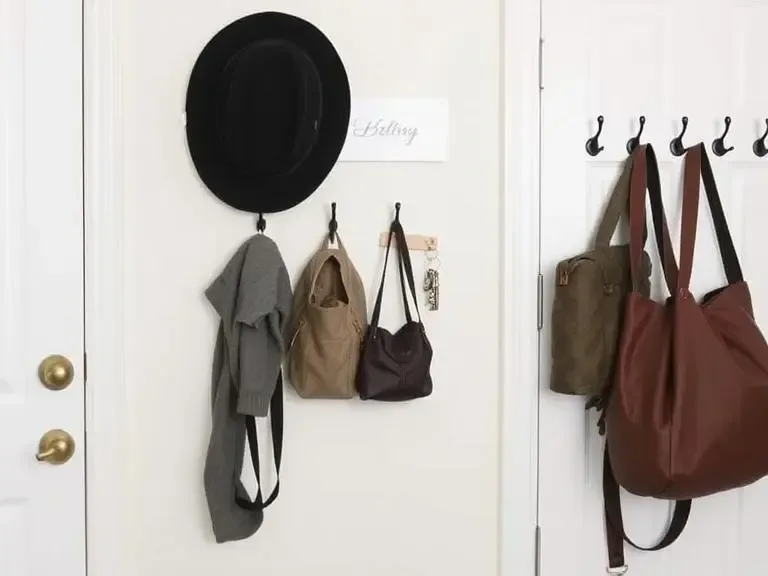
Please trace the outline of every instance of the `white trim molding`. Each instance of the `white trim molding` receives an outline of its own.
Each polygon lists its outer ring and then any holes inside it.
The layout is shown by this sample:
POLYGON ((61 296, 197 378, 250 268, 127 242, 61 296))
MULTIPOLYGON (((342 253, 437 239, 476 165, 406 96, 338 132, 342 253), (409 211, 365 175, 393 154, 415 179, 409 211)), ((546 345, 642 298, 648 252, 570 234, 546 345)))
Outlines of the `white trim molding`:
POLYGON ((126 431, 129 422, 124 413, 128 394, 124 383, 123 250, 121 89, 120 82, 121 64, 118 47, 119 0, 84 0, 84 66, 85 250, 85 342, 87 355, 86 420, 87 548, 88 576, 134 576, 126 543, 130 495, 130 487, 126 431))
POLYGON ((541 0, 502 0, 502 113, 504 119, 503 148, 502 245, 502 342, 501 441, 501 478, 500 575, 505 576, 533 575, 537 572, 538 433, 539 363, 538 297, 539 254, 540 78, 540 30, 541 0))

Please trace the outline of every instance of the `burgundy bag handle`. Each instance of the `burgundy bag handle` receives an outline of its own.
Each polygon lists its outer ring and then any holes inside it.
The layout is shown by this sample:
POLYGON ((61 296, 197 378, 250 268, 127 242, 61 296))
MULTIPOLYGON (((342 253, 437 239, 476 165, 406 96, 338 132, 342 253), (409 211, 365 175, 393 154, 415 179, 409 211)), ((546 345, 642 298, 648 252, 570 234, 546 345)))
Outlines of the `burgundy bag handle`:
POLYGON ((627 567, 625 563, 623 542, 626 542, 638 550, 647 551, 656 551, 666 548, 676 541, 682 533, 688 521, 691 508, 691 499, 676 501, 672 519, 666 533, 656 545, 649 547, 642 547, 633 542, 627 535, 624 528, 621 507, 620 488, 612 471, 607 443, 604 449, 603 476, 603 486, 606 538, 609 561, 609 573, 618 575, 626 573, 627 567))
MULTIPOLYGON (((650 201, 656 240, 668 289, 673 294, 679 280, 679 273, 664 212, 657 158, 651 144, 636 147, 630 187, 630 266, 634 288, 638 285, 643 248, 645 243, 645 199, 647 190, 650 201)), ((680 536, 687 523, 691 507, 691 499, 676 502, 672 520, 664 536, 655 546, 642 547, 633 542, 625 532, 621 508, 620 487, 612 471, 607 443, 604 449, 603 476, 603 492, 606 538, 609 560, 609 573, 618 575, 627 572, 624 556, 624 541, 639 550, 656 551, 668 547, 680 536)))
POLYGON ((700 146, 696 145, 686 152, 684 163, 684 176, 682 209, 680 261, 680 273, 677 285, 677 290, 680 295, 688 292, 692 271, 692 265, 697 227, 697 223, 700 193, 701 155, 700 146))
POLYGON ((714 225, 719 249, 728 284, 743 281, 741 267, 733 243, 706 150, 702 142, 688 149, 685 158, 682 212, 680 275, 677 288, 681 295, 689 292, 695 244, 700 193, 700 180, 704 181, 706 195, 714 225))
POLYGON ((664 271, 666 281, 671 294, 677 283, 678 271, 664 210, 657 159, 653 148, 649 143, 637 147, 633 153, 634 159, 630 184, 630 206, 629 210, 630 230, 630 269, 634 289, 638 286, 640 279, 640 268, 646 235, 645 217, 645 208, 646 188, 649 196, 657 246, 664 271))

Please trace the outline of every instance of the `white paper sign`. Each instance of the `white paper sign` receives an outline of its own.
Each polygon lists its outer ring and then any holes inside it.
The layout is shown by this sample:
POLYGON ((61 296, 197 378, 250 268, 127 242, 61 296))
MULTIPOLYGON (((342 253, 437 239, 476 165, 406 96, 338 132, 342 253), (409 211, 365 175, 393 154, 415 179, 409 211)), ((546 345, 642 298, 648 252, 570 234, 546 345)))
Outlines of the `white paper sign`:
POLYGON ((350 123, 346 141, 338 161, 421 162, 445 162, 448 158, 449 126, 448 99, 420 98, 353 98, 351 104, 350 123))

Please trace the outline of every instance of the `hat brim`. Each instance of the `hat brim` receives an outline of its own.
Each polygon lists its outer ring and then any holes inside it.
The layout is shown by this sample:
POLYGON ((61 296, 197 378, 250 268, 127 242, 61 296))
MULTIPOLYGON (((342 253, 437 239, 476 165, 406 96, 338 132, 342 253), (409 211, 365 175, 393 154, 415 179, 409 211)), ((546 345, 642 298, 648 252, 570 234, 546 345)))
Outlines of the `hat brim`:
POLYGON ((202 50, 191 72, 186 97, 186 129, 189 152, 200 178, 217 198, 236 209, 256 213, 274 213, 290 209, 308 198, 323 182, 335 164, 346 140, 350 113, 350 91, 348 77, 341 59, 329 39, 315 25, 295 16, 277 12, 261 12, 240 18, 219 31, 202 50), (314 147, 307 157, 291 172, 262 181, 237 173, 231 169, 220 147, 216 129, 216 103, 219 81, 231 56, 252 42, 276 38, 287 40, 304 50, 314 63, 322 83, 322 117, 314 147))

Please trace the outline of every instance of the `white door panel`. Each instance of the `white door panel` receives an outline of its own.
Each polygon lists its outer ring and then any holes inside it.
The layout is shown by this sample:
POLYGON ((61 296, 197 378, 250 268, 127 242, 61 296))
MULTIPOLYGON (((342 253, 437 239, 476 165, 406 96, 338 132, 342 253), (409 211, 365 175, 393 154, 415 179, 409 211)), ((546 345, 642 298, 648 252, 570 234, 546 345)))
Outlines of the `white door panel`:
POLYGON ((82 7, 78 0, 0 0, 0 575, 5 576, 85 576, 85 444, 84 429, 82 123, 82 7), (75 439, 76 451, 70 461, 60 466, 35 461, 38 443, 46 430, 65 429, 75 439), (74 365, 75 379, 67 389, 53 393, 42 385, 38 377, 38 364, 49 354, 64 354, 74 365))
MULTIPOLYGON (((542 332, 540 434, 540 477, 541 575, 546 576, 603 574, 606 564, 601 483, 603 439, 597 435, 596 413, 584 411, 584 399, 561 396, 549 391, 550 314, 556 262, 589 248, 602 210, 626 151, 626 141, 637 132, 639 115, 647 116, 642 141, 652 142, 659 158, 667 215, 674 240, 679 241, 681 159, 671 155, 668 142, 681 130, 681 116, 690 118, 684 143, 706 142, 707 147, 724 130, 724 116, 730 115, 733 121, 726 141, 736 149, 723 157, 710 156, 736 247, 752 291, 758 321, 768 332, 768 277, 763 248, 768 242, 768 157, 759 160, 752 152, 752 142, 763 132, 768 111, 768 81, 762 56, 768 13, 768 2, 662 0, 637 2, 610 0, 543 0, 543 44, 541 261, 544 278, 545 325, 542 332), (585 141, 595 132, 599 114, 605 117, 600 143, 605 150, 594 158, 585 153, 585 141)), ((753 571, 761 566, 764 544, 760 535, 768 513, 768 480, 753 486, 695 501, 688 527, 681 538, 664 552, 643 553, 627 548, 626 554, 631 574, 719 576, 753 571)), ((701 202, 692 289, 697 296, 725 282, 707 204, 701 202)), ((654 544, 666 526, 669 512, 667 502, 635 497, 623 492, 626 529, 642 544, 654 544)), ((654 294, 665 295, 654 241, 646 244, 654 263, 654 294)))

